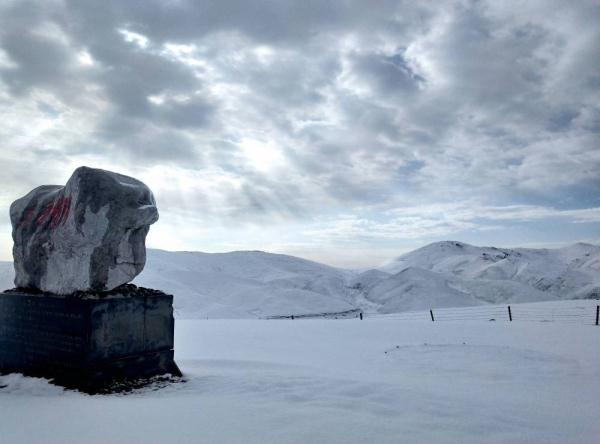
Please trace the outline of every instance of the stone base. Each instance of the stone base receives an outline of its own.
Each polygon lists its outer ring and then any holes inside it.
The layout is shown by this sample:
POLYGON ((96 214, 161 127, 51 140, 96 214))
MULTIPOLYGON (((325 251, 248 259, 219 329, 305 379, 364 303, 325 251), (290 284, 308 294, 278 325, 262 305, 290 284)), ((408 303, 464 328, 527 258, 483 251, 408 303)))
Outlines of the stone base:
POLYGON ((126 285, 107 293, 97 294, 81 293, 68 297, 42 293, 33 293, 16 289, 0 294, 0 373, 18 373, 51 379, 57 384, 91 393, 104 391, 114 383, 166 374, 182 375, 174 361, 174 322, 172 305, 173 296, 157 291, 126 285))

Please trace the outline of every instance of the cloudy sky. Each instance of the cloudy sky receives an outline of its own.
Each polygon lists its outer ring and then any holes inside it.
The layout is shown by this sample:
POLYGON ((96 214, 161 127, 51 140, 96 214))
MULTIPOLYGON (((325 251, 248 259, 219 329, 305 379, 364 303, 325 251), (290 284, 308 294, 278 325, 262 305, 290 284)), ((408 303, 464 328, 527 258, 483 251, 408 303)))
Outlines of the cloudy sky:
POLYGON ((222 251, 256 249, 293 254, 339 266, 370 266, 429 242, 446 239, 501 246, 555 246, 577 241, 600 242, 600 5, 599 1, 324 1, 320 0, 116 1, 0 1, 0 215, 0 259, 11 259, 9 203, 39 184, 64 184, 76 166, 88 165, 139 177, 154 190, 162 217, 148 237, 149 246, 173 250, 222 251))

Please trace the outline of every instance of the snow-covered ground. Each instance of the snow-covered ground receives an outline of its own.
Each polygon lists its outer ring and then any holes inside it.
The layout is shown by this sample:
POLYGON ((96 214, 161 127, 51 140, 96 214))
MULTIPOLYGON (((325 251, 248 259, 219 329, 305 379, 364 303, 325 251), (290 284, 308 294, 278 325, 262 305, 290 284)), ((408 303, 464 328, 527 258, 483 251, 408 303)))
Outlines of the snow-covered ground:
MULTIPOLYGON (((432 323, 423 313, 420 320, 408 321, 388 316, 372 316, 362 320, 178 320, 176 324, 176 358, 189 381, 154 391, 147 389, 128 395, 89 396, 61 390, 41 380, 14 375, 0 377, 0 440, 1 444, 22 443, 307 443, 596 443, 600 434, 600 327, 566 322, 522 322, 450 320, 432 323)), ((596 301, 569 301, 515 306, 515 312, 547 312, 579 308, 592 316, 596 301)))

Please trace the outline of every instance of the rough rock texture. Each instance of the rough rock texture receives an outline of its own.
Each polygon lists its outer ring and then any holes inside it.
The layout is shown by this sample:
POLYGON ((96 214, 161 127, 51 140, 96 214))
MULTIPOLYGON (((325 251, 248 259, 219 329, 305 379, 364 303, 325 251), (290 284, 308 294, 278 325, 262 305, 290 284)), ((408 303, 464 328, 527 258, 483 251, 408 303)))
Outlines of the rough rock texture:
POLYGON ((33 288, 57 294, 70 294, 77 291, 107 291, 130 281, 143 270, 146 258, 145 239, 150 225, 158 220, 158 213, 153 195, 149 188, 138 180, 112 172, 80 166, 73 174, 65 186, 46 185, 38 187, 11 205, 10 212, 14 244, 13 251, 15 271, 15 286, 22 288, 33 288))

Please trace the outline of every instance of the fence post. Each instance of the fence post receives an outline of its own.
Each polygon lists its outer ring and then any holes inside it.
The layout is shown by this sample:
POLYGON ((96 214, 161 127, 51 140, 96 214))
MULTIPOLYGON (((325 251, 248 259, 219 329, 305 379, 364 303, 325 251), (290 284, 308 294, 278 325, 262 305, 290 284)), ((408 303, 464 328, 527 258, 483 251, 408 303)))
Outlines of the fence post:
POLYGON ((597 326, 599 325, 600 311, 600 305, 597 305, 596 310, 596 318, 595 325, 597 326))
POLYGON ((434 317, 433 312, 430 308, 430 313, 432 322, 434 322, 434 317))
POLYGON ((512 321, 512 314, 510 305, 509 304, 508 309, 509 321, 513 322, 512 321))

